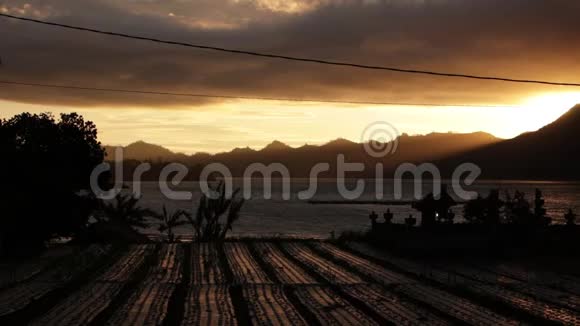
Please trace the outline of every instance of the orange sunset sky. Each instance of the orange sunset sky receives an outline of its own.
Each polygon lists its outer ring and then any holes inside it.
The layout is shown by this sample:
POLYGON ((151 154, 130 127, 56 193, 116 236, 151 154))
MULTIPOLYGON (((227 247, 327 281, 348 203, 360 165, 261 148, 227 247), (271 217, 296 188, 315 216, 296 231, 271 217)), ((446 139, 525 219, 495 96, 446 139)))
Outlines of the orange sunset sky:
MULTIPOLYGON (((572 87, 521 84, 412 75, 383 71, 368 71, 207 51, 92 34, 0 18, 0 80, 36 83, 183 93, 198 93, 248 97, 266 97, 353 101, 466 104, 474 107, 438 107, 334 104, 330 103, 216 99, 144 95, 0 85, 0 119, 22 112, 78 112, 97 123, 103 144, 122 145, 138 140, 159 144, 176 151, 191 153, 201 151, 213 153, 247 146, 259 148, 276 139, 293 146, 323 143, 340 137, 359 142, 364 127, 375 121, 388 121, 400 131, 410 133, 486 131, 504 139, 535 130, 555 119, 580 100, 580 89, 572 87)), ((246 50, 395 67, 575 83, 580 82, 580 36, 580 2, 572 0, 493 0, 479 1, 441 0, 341 1, 205 0, 100 0, 8 1, 0 3, 1 13, 171 40, 246 50)))

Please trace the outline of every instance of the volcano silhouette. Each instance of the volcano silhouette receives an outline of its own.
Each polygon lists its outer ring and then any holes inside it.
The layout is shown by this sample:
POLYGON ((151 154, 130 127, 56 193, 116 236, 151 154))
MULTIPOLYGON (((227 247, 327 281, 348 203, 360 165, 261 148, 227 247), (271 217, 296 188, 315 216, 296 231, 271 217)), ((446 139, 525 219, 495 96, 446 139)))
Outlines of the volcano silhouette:
POLYGON ((528 132, 517 137, 457 155, 439 162, 448 172, 455 166, 463 162, 471 162, 481 166, 483 178, 547 180, 580 180, 580 128, 580 104, 578 104, 555 121, 534 132, 528 132))

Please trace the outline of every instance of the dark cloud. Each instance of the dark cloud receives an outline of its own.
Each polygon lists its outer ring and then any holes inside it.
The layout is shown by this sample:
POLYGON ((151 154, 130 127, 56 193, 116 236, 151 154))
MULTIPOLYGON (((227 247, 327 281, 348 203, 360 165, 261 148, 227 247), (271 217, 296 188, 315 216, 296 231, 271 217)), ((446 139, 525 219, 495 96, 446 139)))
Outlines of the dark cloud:
MULTIPOLYGON (((580 62, 577 58, 580 48, 580 2, 573 0, 399 1, 310 1, 297 9, 288 1, 201 0, 197 1, 128 1, 58 0, 54 1, 29 0, 25 1, 5 1, 0 7, 2 11, 60 22, 202 44, 309 57, 453 72, 579 82, 580 62)), ((0 55, 5 63, 0 68, 2 79, 41 83, 69 84, 81 86, 251 96, 314 98, 372 101, 414 101, 457 103, 511 103, 534 92, 559 90, 563 88, 415 76, 386 72, 367 71, 212 52, 90 34, 4 19, 0 20, 0 55)), ((157 107, 206 104, 207 99, 133 95, 1 86, 1 99, 31 103, 88 106, 150 106, 157 107)))

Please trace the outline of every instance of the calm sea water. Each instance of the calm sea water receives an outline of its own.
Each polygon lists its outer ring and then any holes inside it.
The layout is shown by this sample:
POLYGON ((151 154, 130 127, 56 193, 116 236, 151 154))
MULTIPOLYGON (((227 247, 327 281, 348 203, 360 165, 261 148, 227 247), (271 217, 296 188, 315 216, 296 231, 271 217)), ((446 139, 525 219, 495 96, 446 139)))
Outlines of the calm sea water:
MULTIPOLYGON (((328 237, 331 231, 337 233, 347 230, 366 230, 370 224, 368 216, 372 209, 381 215, 388 207, 395 215, 395 222, 400 222, 411 214, 420 219, 420 214, 409 206, 361 205, 355 204, 312 204, 297 198, 297 193, 308 188, 308 180, 299 179, 291 181, 291 200, 282 199, 282 189, 280 181, 273 181, 271 199, 263 199, 262 180, 252 180, 252 198, 245 203, 240 219, 234 226, 233 235, 267 236, 278 235, 302 237, 328 237)), ((570 207, 580 214, 580 183, 574 182, 500 181, 479 181, 467 189, 486 195, 493 188, 511 192, 515 190, 524 191, 528 200, 533 200, 534 190, 539 187, 544 194, 548 214, 557 222, 562 222, 564 215, 570 207)), ((195 212, 201 193, 197 182, 184 182, 172 189, 192 192, 193 200, 171 200, 164 197, 157 182, 145 182, 141 184, 142 192, 141 206, 160 211, 164 203, 169 209, 185 209, 195 212)), ((341 200, 335 180, 319 180, 315 200, 341 200)), ((364 180, 366 188, 359 200, 375 200, 375 180, 364 180)), ((383 180, 384 199, 393 200, 394 180, 383 180)), ((407 179, 403 184, 403 200, 413 200, 413 182, 407 179)), ((456 215, 456 221, 462 221, 462 206, 457 206, 453 208, 456 215)), ((178 229, 176 233, 186 236, 190 234, 191 228, 186 226, 178 229)), ((355 185, 355 180, 349 180, 345 182, 351 190, 355 185)), ((426 182, 423 193, 429 193, 432 186, 426 182)), ((242 180, 234 180, 235 187, 242 187, 242 180)), ((156 233, 152 228, 146 232, 156 233)))

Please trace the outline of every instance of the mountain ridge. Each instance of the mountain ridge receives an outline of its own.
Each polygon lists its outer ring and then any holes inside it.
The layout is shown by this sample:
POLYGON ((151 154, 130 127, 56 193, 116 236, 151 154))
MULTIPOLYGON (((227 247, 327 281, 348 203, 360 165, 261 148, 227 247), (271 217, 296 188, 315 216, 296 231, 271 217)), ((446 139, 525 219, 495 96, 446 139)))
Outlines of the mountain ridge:
MULTIPOLYGON (((277 140, 275 140, 260 149, 256 149, 248 147, 236 147, 229 151, 212 154, 204 152, 196 152, 192 154, 186 154, 178 152, 174 152, 162 146, 141 140, 131 143, 126 146, 118 146, 106 145, 104 146, 107 156, 107 160, 115 160, 115 149, 122 148, 124 152, 123 158, 127 160, 150 161, 159 161, 170 160, 178 158, 202 156, 207 157, 220 156, 228 154, 241 154, 256 153, 274 151, 289 151, 304 150, 327 149, 343 150, 349 148, 358 147, 362 147, 364 143, 359 143, 342 138, 338 138, 319 145, 305 144, 298 147, 293 147, 277 140)), ((502 139, 485 132, 478 131, 471 133, 440 133, 434 132, 423 135, 413 135, 403 134, 397 138, 398 142, 406 141, 410 139, 414 140, 425 139, 432 139, 446 137, 480 137, 490 143, 502 141, 502 139)), ((473 141, 476 146, 480 145, 486 141, 481 142, 473 141)), ((468 142, 474 140, 469 138, 468 142)))
MULTIPOLYGON (((139 161, 148 161, 154 163, 156 171, 162 168, 163 163, 173 162, 182 164, 195 170, 190 177, 195 179, 203 167, 211 163, 219 163, 225 165, 235 177, 243 176, 250 164, 259 163, 267 165, 273 163, 280 163, 286 168, 292 177, 309 177, 312 167, 320 163, 328 163, 328 170, 318 176, 332 179, 338 175, 338 158, 343 154, 345 162, 360 163, 366 167, 363 172, 354 172, 351 176, 373 177, 377 163, 382 163, 386 170, 392 170, 401 163, 408 162, 421 162, 428 161, 477 148, 501 141, 500 139, 485 133, 456 134, 452 133, 433 133, 428 135, 410 136, 405 134, 397 138, 398 144, 396 152, 387 156, 378 158, 369 155, 364 144, 342 139, 335 140, 321 145, 308 145, 297 147, 292 147, 279 141, 274 141, 261 149, 243 148, 235 148, 231 151, 214 154, 200 153, 189 155, 172 152, 149 143, 150 147, 147 151, 147 143, 143 142, 126 146, 134 152, 128 151, 124 156, 126 165, 129 169, 125 175, 131 175, 131 171, 139 161), (142 153, 134 153, 135 148, 145 149, 142 153)), ((114 160, 114 155, 109 155, 106 160, 114 160)), ((114 148, 108 146, 109 152, 114 148)), ((154 175, 150 179, 155 180, 154 175)))
POLYGON ((580 159, 580 143, 573 141, 580 138, 580 105, 576 105, 555 121, 533 132, 527 132, 511 139, 503 140, 485 132, 463 133, 432 133, 424 135, 414 135, 402 134, 397 139, 397 150, 394 154, 378 158, 373 157, 367 153, 364 144, 340 138, 320 145, 305 145, 298 147, 292 147, 279 141, 274 141, 261 149, 239 148, 215 154, 197 153, 190 155, 175 153, 158 145, 149 144, 141 141, 127 146, 126 159, 141 162, 145 156, 158 155, 147 159, 158 163, 169 162, 178 162, 194 168, 193 179, 208 163, 219 163, 228 167, 233 176, 243 176, 248 166, 254 163, 270 164, 281 163, 289 172, 292 177, 308 177, 313 166, 319 163, 329 163, 329 170, 318 176, 331 178, 339 176, 337 159, 341 153, 347 163, 361 163, 365 166, 362 172, 349 173, 348 177, 374 177, 377 164, 382 164, 385 179, 390 178, 401 163, 433 163, 439 168, 442 177, 449 178, 460 164, 468 162, 478 165, 482 171, 480 179, 558 180, 580 180, 580 170, 576 167, 580 159), (147 150, 142 153, 134 153, 139 148, 147 150))
POLYGON ((523 133, 517 137, 452 156, 438 162, 442 166, 448 171, 461 162, 472 162, 482 168, 482 174, 485 178, 496 179, 514 178, 536 180, 565 180, 569 179, 580 180, 580 171, 577 166, 580 161, 580 143, 574 141, 580 138, 580 104, 577 104, 557 119, 534 132, 523 133))

